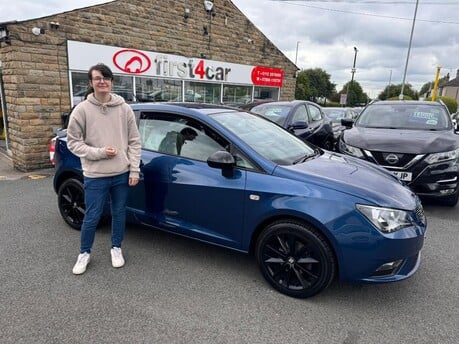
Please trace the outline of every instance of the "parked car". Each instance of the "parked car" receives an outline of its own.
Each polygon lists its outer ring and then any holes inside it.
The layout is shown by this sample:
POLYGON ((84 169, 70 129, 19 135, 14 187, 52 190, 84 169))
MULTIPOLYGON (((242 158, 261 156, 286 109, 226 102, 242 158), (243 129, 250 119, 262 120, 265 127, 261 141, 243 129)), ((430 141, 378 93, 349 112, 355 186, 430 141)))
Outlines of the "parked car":
POLYGON ((294 101, 287 101, 269 102, 257 105, 251 108, 250 111, 261 115, 277 123, 293 133, 297 136, 322 148, 328 150, 333 150, 335 143, 332 126, 332 121, 325 116, 320 106, 312 102, 306 101, 296 100, 294 101))
MULTIPOLYGON (((306 143, 283 128, 261 116, 243 110, 208 104, 179 103, 131 104, 136 115, 142 142, 141 177, 138 185, 130 189, 127 220, 245 253, 254 253, 263 277, 278 291, 293 297, 307 297, 317 294, 329 285, 336 276, 346 281, 374 283, 394 282, 408 278, 418 269, 426 226, 423 209, 418 197, 387 171, 367 162, 340 154, 321 150, 306 143), (182 147, 180 155, 161 152, 161 141, 172 131, 179 132, 185 128, 192 128, 198 135, 182 147)), ((61 215, 67 224, 76 229, 80 229, 85 209, 82 171, 79 159, 68 150, 66 135, 58 135, 55 152, 56 169, 53 182, 61 215)))
POLYGON ((330 120, 331 118, 332 124, 333 134, 336 142, 338 142, 339 137, 345 128, 341 123, 341 119, 351 119, 355 120, 358 116, 358 112, 351 108, 339 107, 323 107, 322 110, 330 120))
POLYGON ((367 106, 354 123, 350 120, 342 120, 343 125, 351 129, 344 131, 339 143, 339 150, 343 153, 373 162, 387 169, 397 176, 419 195, 438 199, 448 205, 453 206, 457 204, 459 192, 458 184, 459 168, 459 138, 456 127, 452 123, 447 107, 441 102, 419 101, 377 101, 367 106))

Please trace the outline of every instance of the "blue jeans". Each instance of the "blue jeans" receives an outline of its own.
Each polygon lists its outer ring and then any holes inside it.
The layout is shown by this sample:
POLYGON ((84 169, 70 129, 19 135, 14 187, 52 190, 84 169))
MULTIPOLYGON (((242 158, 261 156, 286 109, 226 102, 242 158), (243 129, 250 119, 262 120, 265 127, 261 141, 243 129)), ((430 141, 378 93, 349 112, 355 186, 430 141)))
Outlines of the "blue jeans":
POLYGON ((126 206, 129 189, 129 171, 120 175, 109 177, 94 178, 84 177, 85 202, 86 208, 85 214, 81 230, 81 240, 80 253, 90 252, 94 241, 96 228, 99 222, 107 200, 110 196, 110 202, 112 218, 111 230, 112 240, 112 247, 120 247, 124 238, 126 215, 126 206))

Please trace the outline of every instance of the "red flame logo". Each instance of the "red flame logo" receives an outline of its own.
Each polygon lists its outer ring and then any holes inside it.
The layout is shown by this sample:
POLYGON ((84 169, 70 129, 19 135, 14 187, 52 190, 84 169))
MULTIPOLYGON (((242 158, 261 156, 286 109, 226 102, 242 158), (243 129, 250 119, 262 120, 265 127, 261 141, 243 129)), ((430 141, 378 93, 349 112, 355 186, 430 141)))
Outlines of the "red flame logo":
POLYGON ((139 74, 143 73, 148 70, 151 66, 151 60, 147 55, 140 51, 132 49, 124 49, 117 52, 113 55, 113 62, 116 67, 120 70, 127 73, 135 74, 139 74))

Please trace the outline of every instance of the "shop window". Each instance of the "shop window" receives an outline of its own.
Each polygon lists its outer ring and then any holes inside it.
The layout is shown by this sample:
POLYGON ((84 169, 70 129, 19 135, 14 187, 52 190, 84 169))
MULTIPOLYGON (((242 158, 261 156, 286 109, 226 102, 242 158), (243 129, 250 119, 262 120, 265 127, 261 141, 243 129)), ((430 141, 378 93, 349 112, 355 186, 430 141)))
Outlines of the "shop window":
POLYGON ((76 72, 72 72, 71 74, 72 90, 72 105, 74 106, 76 105, 84 99, 88 86, 88 78, 87 73, 76 72))
POLYGON ((279 88, 269 87, 255 87, 254 90, 254 99, 257 100, 275 100, 275 101, 279 99, 279 88))
MULTIPOLYGON (((72 90, 72 105, 75 106, 84 99, 87 91, 88 85, 88 74, 80 72, 71 72, 72 90)), ((127 101, 130 102, 134 100, 133 85, 133 78, 129 76, 123 76, 115 75, 113 83, 112 92, 121 96, 127 101)))
POLYGON ((252 93, 253 87, 249 86, 243 86, 225 85, 223 88, 223 103, 230 105, 237 105, 235 106, 246 104, 252 102, 252 93))
POLYGON ((143 77, 141 78, 136 78, 136 100, 139 102, 157 102, 180 101, 182 100, 182 82, 177 80, 157 79, 143 77))
POLYGON ((114 77, 112 89, 112 93, 114 93, 123 97, 127 102, 131 102, 135 100, 134 96, 133 87, 133 77, 129 76, 126 76, 114 75, 114 77))
POLYGON ((204 83, 190 82, 185 82, 184 101, 189 102, 210 103, 217 104, 221 103, 221 84, 204 83))

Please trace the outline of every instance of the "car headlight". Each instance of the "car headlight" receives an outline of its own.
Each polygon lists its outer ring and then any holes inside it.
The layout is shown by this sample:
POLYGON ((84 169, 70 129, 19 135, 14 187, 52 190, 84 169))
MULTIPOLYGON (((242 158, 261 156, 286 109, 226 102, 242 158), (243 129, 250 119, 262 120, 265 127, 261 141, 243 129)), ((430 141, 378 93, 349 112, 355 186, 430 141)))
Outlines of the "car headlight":
POLYGON ((341 140, 339 142, 339 148, 340 152, 360 158, 364 158, 364 155, 361 149, 351 146, 343 142, 345 141, 341 140))
POLYGON ((445 161, 458 159, 459 155, 459 148, 456 149, 451 151, 437 153, 429 154, 425 160, 428 164, 432 164, 445 161))
POLYGON ((377 207, 358 204, 356 206, 359 211, 383 233, 392 233, 397 231, 406 227, 412 226, 414 222, 409 212, 401 210, 388 208, 377 207))

